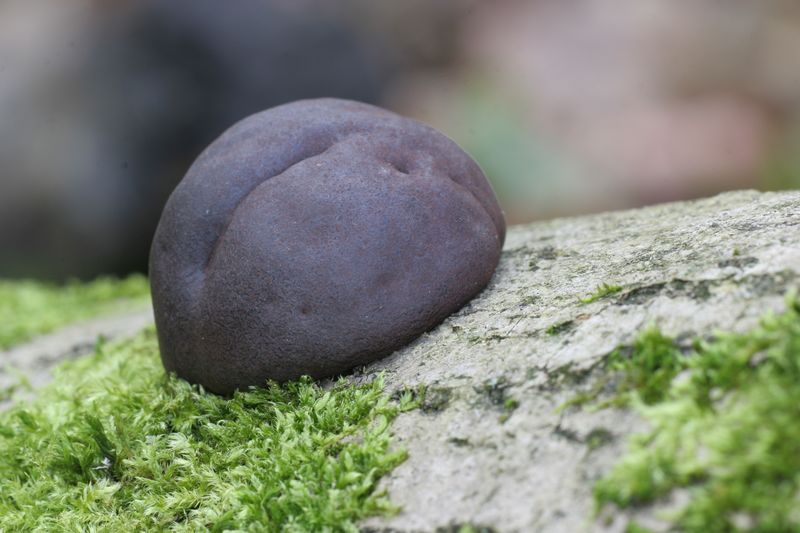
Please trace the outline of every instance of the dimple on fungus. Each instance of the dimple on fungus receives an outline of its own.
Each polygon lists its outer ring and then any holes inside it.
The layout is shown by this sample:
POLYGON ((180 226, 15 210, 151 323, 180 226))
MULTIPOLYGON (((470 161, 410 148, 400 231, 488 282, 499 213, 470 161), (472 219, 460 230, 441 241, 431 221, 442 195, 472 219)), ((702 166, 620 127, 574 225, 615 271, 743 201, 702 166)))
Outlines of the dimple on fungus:
POLYGON ((155 235, 150 260, 152 294, 162 358, 166 369, 220 394, 270 381, 285 381, 308 375, 317 378, 333 376, 391 353, 439 323, 486 287, 497 265, 505 235, 505 221, 489 184, 478 165, 451 140, 428 126, 370 105, 334 99, 298 101, 252 115, 230 128, 201 154, 168 200, 155 235))

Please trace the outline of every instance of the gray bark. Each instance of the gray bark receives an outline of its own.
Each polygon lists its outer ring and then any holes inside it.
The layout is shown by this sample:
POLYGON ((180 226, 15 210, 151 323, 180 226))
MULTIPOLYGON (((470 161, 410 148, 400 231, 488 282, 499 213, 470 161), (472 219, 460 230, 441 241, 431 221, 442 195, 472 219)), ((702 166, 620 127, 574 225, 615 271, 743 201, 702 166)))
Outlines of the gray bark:
POLYGON ((466 524, 501 531, 576 531, 619 530, 626 524, 622 516, 609 525, 593 518, 592 484, 623 454, 625 438, 643 424, 632 411, 610 410, 591 412, 574 408, 558 413, 556 408, 576 394, 576 380, 618 346, 629 342, 645 327, 654 323, 666 333, 678 336, 708 336, 716 330, 747 330, 768 310, 781 311, 785 293, 796 284, 800 267, 800 192, 765 194, 745 190, 704 200, 661 205, 644 209, 538 223, 511 229, 500 266, 490 286, 477 298, 435 330, 367 370, 371 372, 385 371, 390 388, 425 385, 428 390, 424 408, 401 415, 393 427, 399 443, 409 451, 409 459, 380 483, 403 512, 392 518, 369 519, 364 525, 378 530, 429 531, 466 524), (585 305, 578 301, 604 282, 624 287, 619 293, 585 305), (592 451, 585 441, 592 431, 610 437, 610 442, 592 451), (511 413, 502 405, 508 397, 520 403, 511 413))

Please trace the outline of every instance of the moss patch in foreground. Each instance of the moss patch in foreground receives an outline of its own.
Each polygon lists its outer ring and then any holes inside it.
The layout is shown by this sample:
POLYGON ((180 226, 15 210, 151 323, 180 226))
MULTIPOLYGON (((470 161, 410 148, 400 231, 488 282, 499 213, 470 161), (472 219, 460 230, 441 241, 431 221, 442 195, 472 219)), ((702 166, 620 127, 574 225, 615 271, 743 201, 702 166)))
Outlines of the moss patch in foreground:
POLYGON ((675 490, 686 490, 689 496, 687 504, 669 514, 669 518, 679 530, 694 532, 737 531, 800 531, 800 362, 800 304, 795 297, 789 297, 784 314, 764 317, 760 326, 745 334, 723 333, 710 342, 696 342, 692 353, 683 356, 676 346, 650 330, 646 342, 638 342, 629 360, 659 361, 662 377, 671 376, 662 395, 653 396, 652 381, 640 379, 641 370, 630 365, 616 365, 624 375, 617 393, 627 396, 649 422, 650 430, 633 438, 626 455, 609 474, 595 485, 595 498, 600 506, 611 504, 622 507, 656 504, 675 490), (643 357, 636 351, 643 349, 657 358, 643 357), (642 387, 629 387, 638 382, 642 387))
POLYGON ((101 278, 89 283, 71 282, 61 286, 53 284, 27 280, 23 281, 0 280, 0 350, 25 341, 38 334, 46 333, 66 324, 121 309, 133 304, 143 306, 149 300, 149 287, 147 279, 141 275, 133 275, 125 279, 101 278))
POLYGON ((160 364, 154 330, 150 329, 134 339, 100 346, 93 355, 60 366, 53 384, 41 390, 35 403, 17 405, 0 415, 0 531, 162 531, 244 530, 249 531, 356 531, 354 522, 362 517, 393 511, 388 499, 374 490, 378 479, 405 459, 404 451, 390 449, 389 424, 401 410, 414 407, 411 393, 401 396, 398 402, 390 402, 379 380, 361 387, 340 383, 328 391, 308 380, 239 393, 228 399, 209 394, 179 379, 166 376, 160 364))

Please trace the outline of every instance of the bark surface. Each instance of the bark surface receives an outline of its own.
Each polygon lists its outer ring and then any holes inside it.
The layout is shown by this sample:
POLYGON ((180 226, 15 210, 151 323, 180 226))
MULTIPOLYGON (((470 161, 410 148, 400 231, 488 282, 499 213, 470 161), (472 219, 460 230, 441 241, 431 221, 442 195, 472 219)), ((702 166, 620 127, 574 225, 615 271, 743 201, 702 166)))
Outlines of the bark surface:
POLYGON ((469 305, 411 345, 367 369, 367 375, 384 370, 391 388, 424 385, 428 390, 423 408, 399 416, 393 429, 410 458, 380 483, 403 511, 395 517, 370 520, 364 525, 379 531, 456 531, 465 524, 494 531, 546 532, 620 530, 626 522, 621 518, 608 525, 593 519, 592 484, 622 456, 626 437, 642 427, 642 422, 631 410, 557 410, 616 347, 629 343, 651 323, 673 336, 710 336, 717 330, 746 331, 768 310, 782 311, 786 292, 796 286, 800 269, 800 193, 761 193, 745 190, 701 200, 577 218, 555 220, 511 228, 498 271, 489 287, 469 305), (620 291, 586 304, 580 302, 604 283, 622 287, 620 291), (607 444, 597 447, 587 445, 590 435, 608 435, 607 444))

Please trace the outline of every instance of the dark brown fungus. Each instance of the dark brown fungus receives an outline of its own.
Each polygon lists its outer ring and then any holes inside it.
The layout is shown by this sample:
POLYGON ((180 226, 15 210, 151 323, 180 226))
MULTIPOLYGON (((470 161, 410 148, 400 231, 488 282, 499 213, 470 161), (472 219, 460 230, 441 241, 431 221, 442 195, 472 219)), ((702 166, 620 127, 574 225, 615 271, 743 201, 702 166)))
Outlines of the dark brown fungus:
POLYGON ((298 101, 252 115, 230 128, 201 154, 168 200, 154 238, 150 260, 153 303, 162 359, 166 369, 213 392, 225 394, 270 380, 285 381, 308 375, 318 378, 333 376, 386 355, 431 329, 486 287, 498 262, 505 234, 505 221, 489 184, 477 164, 452 141, 428 126, 369 105, 334 99, 298 101))

